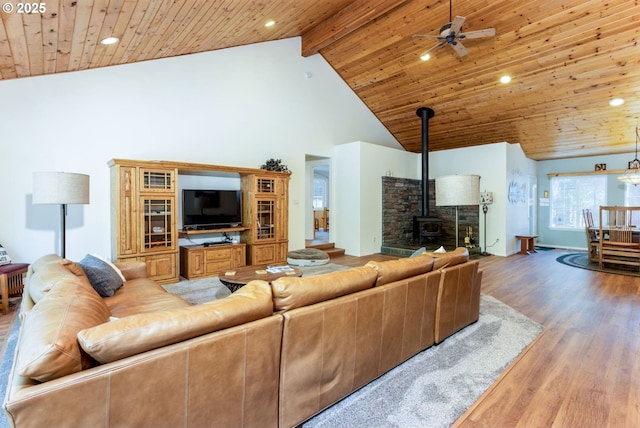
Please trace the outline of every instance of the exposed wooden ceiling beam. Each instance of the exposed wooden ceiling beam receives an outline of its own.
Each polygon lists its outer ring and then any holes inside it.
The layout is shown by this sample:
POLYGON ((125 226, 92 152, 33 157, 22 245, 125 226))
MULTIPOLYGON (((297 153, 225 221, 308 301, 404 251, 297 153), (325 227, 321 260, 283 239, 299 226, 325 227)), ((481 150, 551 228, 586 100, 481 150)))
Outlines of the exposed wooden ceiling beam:
POLYGON ((306 57, 317 53, 322 49, 379 17, 389 11, 407 2, 409 0, 357 0, 328 19, 323 21, 302 35, 302 55, 306 57))

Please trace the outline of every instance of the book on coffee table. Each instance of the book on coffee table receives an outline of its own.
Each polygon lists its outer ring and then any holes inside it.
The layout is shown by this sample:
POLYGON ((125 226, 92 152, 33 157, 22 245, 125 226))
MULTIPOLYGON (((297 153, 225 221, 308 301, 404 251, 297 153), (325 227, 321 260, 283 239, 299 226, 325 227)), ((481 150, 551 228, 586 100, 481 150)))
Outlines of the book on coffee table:
POLYGON ((285 273, 292 272, 295 270, 294 269, 287 265, 283 265, 285 266, 268 266, 266 270, 270 273, 285 273))

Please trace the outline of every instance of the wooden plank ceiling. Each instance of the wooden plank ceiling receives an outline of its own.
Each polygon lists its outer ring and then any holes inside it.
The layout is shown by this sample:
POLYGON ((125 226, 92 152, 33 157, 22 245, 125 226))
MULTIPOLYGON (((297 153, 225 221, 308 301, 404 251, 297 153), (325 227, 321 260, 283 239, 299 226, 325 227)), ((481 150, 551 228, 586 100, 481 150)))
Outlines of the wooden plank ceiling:
POLYGON ((427 106, 435 110, 435 117, 429 121, 430 151, 450 149, 504 141, 521 144, 527 156, 536 160, 634 152, 635 130, 640 118, 640 49, 637 44, 640 31, 640 0, 453 0, 452 4, 445 0, 221 0, 147 1, 125 0, 46 0, 43 13, 17 13, 18 3, 9 1, 15 10, 0 12, 0 79, 5 80, 109 66, 214 50, 301 35, 303 56, 320 53, 408 151, 420 152, 421 123, 415 112, 418 107, 427 106), (463 41, 469 53, 460 59, 447 44, 433 51, 430 61, 422 62, 418 56, 435 44, 433 40, 413 38, 415 34, 439 34, 441 26, 450 21, 450 13, 466 17, 462 32, 495 27, 495 37, 463 41), (109 35, 119 37, 119 43, 108 47, 98 42, 109 35), (620 96, 627 101, 620 107, 609 107, 609 99, 620 96), (514 77, 510 84, 500 84, 498 78, 505 73, 514 77), (267 29, 263 24, 272 18, 277 25, 267 29))

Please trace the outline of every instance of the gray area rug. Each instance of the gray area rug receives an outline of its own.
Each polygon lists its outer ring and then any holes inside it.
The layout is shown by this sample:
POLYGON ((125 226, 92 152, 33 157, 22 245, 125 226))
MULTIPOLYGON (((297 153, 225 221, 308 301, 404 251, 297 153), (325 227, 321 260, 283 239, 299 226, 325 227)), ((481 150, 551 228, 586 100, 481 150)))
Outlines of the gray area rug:
POLYGON ((448 338, 443 342, 422 352, 349 396, 303 424, 304 428, 418 427, 423 428, 449 427, 483 394, 508 366, 542 331, 541 326, 503 303, 487 295, 482 295, 479 321, 448 338))
POLYGON ((604 264, 601 268, 598 262, 590 262, 588 259, 588 254, 584 251, 579 253, 573 253, 560 256, 556 259, 559 262, 568 266, 590 270, 621 275, 636 276, 640 276, 640 273, 636 267, 617 264, 604 264))

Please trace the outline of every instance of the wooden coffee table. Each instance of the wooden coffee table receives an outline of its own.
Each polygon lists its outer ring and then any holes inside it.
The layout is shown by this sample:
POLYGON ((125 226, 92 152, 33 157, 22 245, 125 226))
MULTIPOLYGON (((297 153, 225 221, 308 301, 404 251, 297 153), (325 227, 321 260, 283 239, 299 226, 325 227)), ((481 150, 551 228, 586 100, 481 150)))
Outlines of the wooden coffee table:
POLYGON ((288 272, 271 273, 267 271, 268 266, 278 266, 276 265, 252 265, 231 269, 220 273, 219 278, 222 284, 229 288, 232 293, 253 280, 263 280, 269 282, 273 281, 281 277, 287 276, 302 277, 302 271, 294 266, 289 266, 292 270, 288 272))

